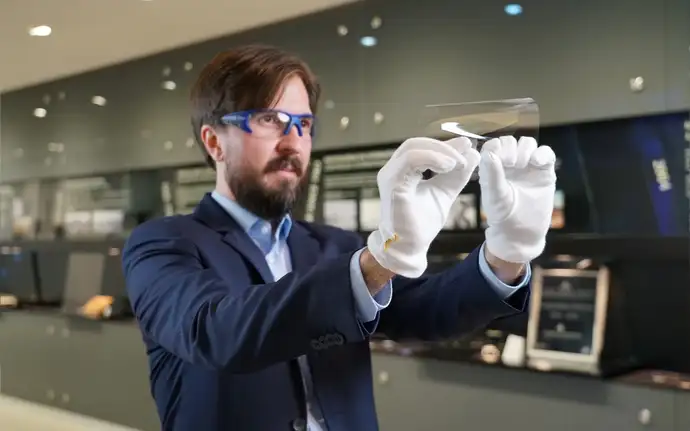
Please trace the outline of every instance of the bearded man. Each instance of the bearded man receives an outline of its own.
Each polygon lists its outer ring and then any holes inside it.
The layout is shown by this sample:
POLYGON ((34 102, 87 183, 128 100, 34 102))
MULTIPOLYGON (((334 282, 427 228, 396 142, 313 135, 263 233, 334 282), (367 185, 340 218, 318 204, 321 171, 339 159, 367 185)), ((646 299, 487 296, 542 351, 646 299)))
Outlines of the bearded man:
POLYGON ((443 142, 428 138, 413 138, 403 142, 377 176, 382 209, 379 225, 365 244, 357 234, 332 227, 297 221, 290 214, 309 166, 319 93, 318 81, 303 61, 279 49, 265 46, 245 46, 219 54, 202 71, 191 92, 193 131, 208 163, 217 173, 215 189, 203 198, 193 213, 148 221, 133 231, 122 254, 128 292, 148 352, 151 387, 164 431, 291 431, 377 431, 368 339, 375 330, 393 339, 436 340, 460 335, 484 326, 496 318, 523 312, 528 307, 530 262, 542 252, 551 217, 556 176, 553 151, 531 139, 506 137, 486 142, 480 155, 465 137, 443 142), (487 222, 486 240, 463 261, 438 274, 426 275, 428 247, 443 227, 453 203, 478 165, 487 222), (422 177, 428 169, 436 173, 429 180, 422 177))

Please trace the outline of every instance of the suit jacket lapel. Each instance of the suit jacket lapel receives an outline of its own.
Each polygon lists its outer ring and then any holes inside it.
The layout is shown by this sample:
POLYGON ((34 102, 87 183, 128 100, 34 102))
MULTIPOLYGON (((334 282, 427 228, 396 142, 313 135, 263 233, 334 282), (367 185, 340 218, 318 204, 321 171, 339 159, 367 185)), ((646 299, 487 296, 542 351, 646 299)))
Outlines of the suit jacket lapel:
POLYGON ((318 240, 303 226, 299 223, 295 222, 293 225, 287 240, 292 260, 292 269, 298 271, 304 271, 309 269, 315 265, 318 261, 322 251, 318 240))
POLYGON ((265 257, 259 248, 243 230, 238 228, 239 229, 233 229, 227 232, 223 237, 223 241, 235 248, 258 272, 266 283, 273 282, 274 278, 266 261, 265 257))
POLYGON ((210 194, 206 194, 195 210, 193 216, 197 219, 222 235, 222 240, 231 246, 247 260, 261 276, 266 283, 274 281, 274 278, 267 264, 264 256, 259 248, 235 220, 212 198, 210 194))

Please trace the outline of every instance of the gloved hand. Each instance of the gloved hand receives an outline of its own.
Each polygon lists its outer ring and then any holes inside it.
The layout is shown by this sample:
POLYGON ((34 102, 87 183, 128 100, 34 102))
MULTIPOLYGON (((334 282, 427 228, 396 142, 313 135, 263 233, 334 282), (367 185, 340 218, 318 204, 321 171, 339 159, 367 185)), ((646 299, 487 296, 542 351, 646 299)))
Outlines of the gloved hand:
POLYGON ((427 268, 427 254, 430 244, 444 226, 450 209, 459 194, 468 182, 480 159, 479 153, 473 148, 469 139, 463 137, 455 138, 445 142, 429 138, 420 137, 406 140, 394 153, 391 158, 379 172, 377 177, 381 206, 379 228, 370 234, 367 244, 369 251, 380 265, 396 274, 411 278, 420 277, 427 268), (428 169, 437 174, 430 179, 423 180, 423 173, 428 169))
POLYGON ((483 209, 487 219, 488 227, 485 232, 487 249, 495 256, 505 261, 517 263, 527 263, 540 255, 545 247, 545 237, 550 226, 553 209, 556 179, 555 168, 556 156, 549 146, 538 146, 535 139, 523 136, 518 143, 512 136, 491 140, 483 144, 479 173, 483 209))

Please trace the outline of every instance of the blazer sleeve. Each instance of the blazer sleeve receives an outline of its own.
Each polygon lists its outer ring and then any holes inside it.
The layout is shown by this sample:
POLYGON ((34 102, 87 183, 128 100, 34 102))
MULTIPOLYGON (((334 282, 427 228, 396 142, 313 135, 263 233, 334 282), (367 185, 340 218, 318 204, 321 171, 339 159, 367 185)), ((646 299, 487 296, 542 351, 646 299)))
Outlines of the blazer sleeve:
POLYGON ((378 331, 391 339, 399 341, 410 340, 426 340, 431 341, 460 336, 485 326, 495 320, 524 312, 528 308, 530 285, 522 287, 507 299, 503 299, 482 275, 479 268, 479 248, 476 248, 465 260, 442 272, 417 279, 395 278, 393 282, 393 296, 390 306, 381 312, 378 331))
POLYGON ((273 364, 289 360, 325 346, 362 341, 364 337, 362 329, 356 318, 355 306, 350 285, 349 263, 353 253, 346 254, 305 271, 294 271, 273 283, 250 286, 235 286, 233 280, 219 277, 215 271, 204 267, 196 245, 180 234, 177 225, 170 219, 161 219, 139 226, 129 238, 123 252, 123 265, 129 298, 143 334, 168 351, 188 362, 237 373, 252 372, 273 364))

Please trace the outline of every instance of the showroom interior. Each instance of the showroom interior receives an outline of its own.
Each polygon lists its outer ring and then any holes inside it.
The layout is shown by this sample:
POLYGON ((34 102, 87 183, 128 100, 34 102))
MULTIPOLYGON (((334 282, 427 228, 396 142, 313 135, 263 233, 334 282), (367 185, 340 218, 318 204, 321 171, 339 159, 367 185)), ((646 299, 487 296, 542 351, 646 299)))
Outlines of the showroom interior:
MULTIPOLYGON (((553 214, 544 252, 534 261, 529 311, 459 337, 432 342, 394 341, 376 333, 371 338, 373 388, 379 426, 382 431, 506 430, 673 431, 690 430, 690 180, 690 2, 683 0, 482 1, 478 0, 259 0, 252 2, 161 0, 0 0, 0 212, 0 427, 1 431, 160 430, 161 425, 151 393, 146 349, 128 298, 122 267, 122 249, 133 229, 151 219, 191 213, 216 182, 215 172, 206 165, 190 126, 189 92, 203 66, 216 54, 234 46, 259 43, 287 49, 308 63, 322 85, 307 185, 292 217, 331 225, 366 236, 377 227, 380 206, 376 174, 405 139, 415 136, 448 137, 447 119, 457 118, 474 133, 489 134, 506 127, 516 134, 528 133, 555 151, 557 180, 553 214)), ((446 225, 429 249, 429 272, 440 271, 464 259, 483 242, 485 224, 479 184, 474 178, 458 198, 446 225)))

